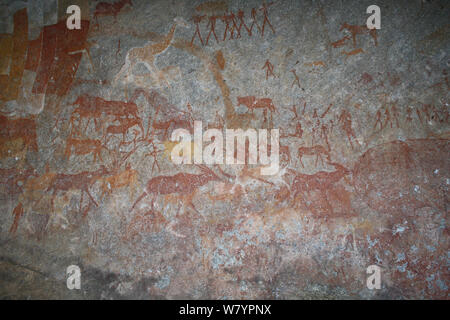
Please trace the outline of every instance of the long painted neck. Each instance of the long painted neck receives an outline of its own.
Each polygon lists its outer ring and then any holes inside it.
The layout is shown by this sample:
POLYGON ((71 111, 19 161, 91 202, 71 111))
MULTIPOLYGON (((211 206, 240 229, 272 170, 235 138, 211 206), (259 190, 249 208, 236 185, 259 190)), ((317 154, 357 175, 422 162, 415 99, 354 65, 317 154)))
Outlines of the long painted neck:
POLYGON ((166 37, 165 41, 164 42, 164 46, 167 47, 169 46, 173 38, 176 27, 176 22, 171 28, 169 32, 166 37))

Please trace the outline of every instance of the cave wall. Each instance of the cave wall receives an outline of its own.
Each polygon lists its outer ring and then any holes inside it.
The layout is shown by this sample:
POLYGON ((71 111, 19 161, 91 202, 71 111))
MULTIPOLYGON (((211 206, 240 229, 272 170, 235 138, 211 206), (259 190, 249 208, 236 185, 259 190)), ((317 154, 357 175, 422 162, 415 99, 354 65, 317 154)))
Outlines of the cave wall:
POLYGON ((449 1, 275 1, 271 4, 260 1, 61 1, 46 1, 1 1, 0 48, 0 298, 5 299, 38 298, 61 299, 183 298, 194 299, 344 299, 448 299, 448 187, 450 182, 449 115, 449 1), (275 175, 261 175, 261 165, 216 165, 174 164, 171 152, 176 144, 170 136, 177 127, 193 131, 194 121, 200 121, 205 129, 279 129, 280 167, 275 175), (373 3, 381 8, 381 29, 369 31, 366 27, 366 8, 373 3), (68 290, 66 269, 70 264, 81 267, 81 290, 68 290), (68 30, 66 7, 76 3, 81 9, 81 29, 68 30), (381 289, 370 290, 366 284, 370 264, 381 269, 381 289))

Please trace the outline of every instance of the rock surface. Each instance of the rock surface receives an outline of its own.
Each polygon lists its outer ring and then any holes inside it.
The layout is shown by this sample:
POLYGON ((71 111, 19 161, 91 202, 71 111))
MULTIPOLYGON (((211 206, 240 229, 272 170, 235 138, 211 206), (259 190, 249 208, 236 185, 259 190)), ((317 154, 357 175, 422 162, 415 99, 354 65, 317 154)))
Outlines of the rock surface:
POLYGON ((377 1, 381 11, 381 29, 369 32, 366 26, 368 2, 360 1, 206 1, 85 0, 2 1, 0 5, 0 198, 0 299, 318 299, 448 299, 449 276, 448 191, 450 180, 449 112, 449 1, 377 1), (275 175, 260 175, 260 165, 176 165, 171 160, 171 134, 177 127, 193 131, 194 120, 203 122, 203 129, 280 129, 280 171, 275 175), (76 3, 81 9, 81 30, 70 30, 66 26, 66 7, 76 3), (81 290, 68 290, 66 268, 75 264, 81 269, 81 290), (366 284, 370 264, 381 267, 381 289, 369 290, 366 284))

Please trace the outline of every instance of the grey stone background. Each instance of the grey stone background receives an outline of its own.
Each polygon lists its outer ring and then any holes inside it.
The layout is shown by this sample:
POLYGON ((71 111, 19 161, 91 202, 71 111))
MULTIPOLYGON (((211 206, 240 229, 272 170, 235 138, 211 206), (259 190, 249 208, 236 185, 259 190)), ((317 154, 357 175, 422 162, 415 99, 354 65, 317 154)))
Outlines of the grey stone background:
MULTIPOLYGON (((127 101, 140 88, 166 98, 161 113, 141 95, 135 100, 146 131, 154 118, 165 120, 171 107, 187 112, 188 102, 192 109, 191 117, 206 124, 216 123, 221 116, 227 128, 280 128, 285 135, 294 134, 297 122, 290 108, 295 104, 303 132, 302 137, 283 137, 280 144, 289 146, 291 160, 282 162, 282 172, 267 183, 244 175, 243 166, 221 166, 225 172, 238 178, 232 181, 213 181, 197 189, 192 199, 196 213, 181 194, 156 195, 153 214, 145 216, 152 206, 150 196, 133 211, 129 210, 151 177, 181 173, 199 174, 195 166, 175 166, 167 157, 168 140, 160 133, 155 134, 159 168, 154 169, 154 159, 144 156, 153 149, 149 144, 139 148, 126 161, 138 174, 134 193, 130 185, 103 196, 100 181, 92 183, 90 191, 99 206, 91 205, 85 218, 80 211, 80 190, 57 193, 55 210, 50 205, 51 193, 43 189, 38 193, 45 198, 40 206, 30 199, 16 232, 10 232, 17 203, 27 201, 26 195, 12 194, 3 186, 0 204, 0 298, 5 299, 234 299, 244 298, 305 299, 371 299, 448 298, 448 208, 449 160, 448 137, 449 1, 275 1, 268 9, 268 17, 276 33, 267 26, 263 37, 255 28, 251 37, 242 29, 240 38, 223 40, 224 23, 218 19, 216 30, 220 43, 211 38, 208 45, 202 45, 197 37, 190 46, 195 27, 191 17, 199 13, 209 16, 215 12, 195 9, 204 1, 132 1, 132 6, 127 5, 115 16, 98 16, 98 25, 93 17, 98 1, 80 2, 84 18, 90 20, 88 39, 92 65, 87 54, 83 55, 69 92, 63 97, 45 96, 45 107, 36 116, 38 152, 29 151, 21 158, 4 156, 0 160, 1 169, 33 167, 39 175, 49 172, 72 174, 113 167, 117 154, 101 150, 102 160, 94 161, 92 154, 65 156, 64 150, 73 125, 70 121, 77 97, 86 94, 112 101, 127 101), (127 83, 123 77, 113 82, 131 49, 162 40, 176 19, 186 21, 175 29, 174 37, 166 50, 155 57, 155 66, 168 81, 159 80, 141 63, 132 70, 133 78, 127 83), (351 172, 328 190, 312 189, 293 199, 293 176, 287 169, 309 176, 337 170, 333 163, 340 163, 351 172), (377 31, 378 46, 368 34, 357 35, 355 47, 349 39, 342 47, 334 48, 332 43, 350 35, 341 24, 364 25, 368 16, 365 8, 376 3, 381 9, 381 29, 377 31), (297 156, 297 148, 328 144, 319 134, 322 124, 329 127, 330 161, 315 163, 315 156, 303 157, 303 167, 297 156), (237 97, 252 96, 272 99, 279 113, 268 114, 269 120, 265 121, 263 111, 256 109, 253 118, 246 107, 237 103, 237 97), (367 290, 365 269, 372 263, 382 266, 382 290, 367 290), (81 267, 81 290, 67 290, 65 269, 72 263, 81 267), (415 164, 409 171, 400 163, 405 155, 389 144, 396 141, 408 144, 415 164), (393 117, 381 130, 375 130, 377 113, 381 109, 383 123, 395 104, 399 125, 393 117), (350 115, 354 137, 349 138, 339 119, 345 109, 350 115), (377 181, 378 194, 367 195, 355 186, 357 179, 362 186, 377 181), (427 205, 414 205, 412 200, 389 202, 398 190, 427 205), (435 106, 437 118, 427 117, 423 108, 427 105, 435 106), (274 76, 267 77, 263 67, 267 59, 272 63, 274 76), (375 154, 372 167, 361 157, 371 149, 375 154), (222 71, 218 65, 216 54, 220 49, 226 62, 222 71), (357 176, 356 168, 368 166, 366 176, 357 176), (343 54, 358 48, 364 52, 349 56, 343 54), (299 77, 300 87, 294 84, 292 69, 299 77), (322 119, 313 116, 324 114, 330 104, 334 104, 322 119), (430 152, 426 147, 439 145, 430 152)), ((13 14, 20 9, 27 7, 30 39, 37 38, 42 27, 58 22, 58 3, 54 1, 1 1, 0 33, 13 34, 13 14)), ((217 13, 244 11, 246 24, 251 24, 251 10, 260 8, 263 1, 232 1, 215 2, 217 13)), ((109 118, 100 118, 102 130, 98 131, 92 122, 82 134, 85 138, 102 139, 106 127, 115 121, 109 118)), ((22 105, 2 102, 1 112, 16 112, 13 117, 30 118, 30 111, 22 105)), ((108 148, 126 154, 134 145, 120 146, 121 134, 108 141, 108 148)), ((206 20, 201 23, 201 34, 204 40, 209 31, 206 20)), ((133 141, 132 129, 126 132, 126 141, 133 141)), ((258 24, 263 24, 262 11, 257 11, 258 24)), ((82 207, 90 205, 86 195, 82 207)))

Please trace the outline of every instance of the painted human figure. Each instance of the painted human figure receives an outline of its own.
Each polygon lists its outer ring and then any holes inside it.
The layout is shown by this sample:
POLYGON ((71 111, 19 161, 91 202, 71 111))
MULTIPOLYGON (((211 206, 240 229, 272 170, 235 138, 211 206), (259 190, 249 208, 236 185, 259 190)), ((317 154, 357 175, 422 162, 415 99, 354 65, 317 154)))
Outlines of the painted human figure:
POLYGON ((358 146, 359 144, 357 140, 356 141, 356 136, 354 131, 352 127, 352 119, 351 115, 347 110, 343 110, 338 120, 338 123, 341 123, 343 131, 345 132, 348 138, 350 144, 353 150, 353 146, 352 139, 357 142, 358 146))
POLYGON ((221 18, 221 19, 225 24, 225 28, 224 32, 223 41, 225 41, 228 31, 230 34, 230 38, 228 39, 234 39, 234 32, 237 27, 234 13, 230 12, 229 14, 225 13, 221 18))
POLYGON ((196 34, 200 40, 202 45, 203 45, 203 42, 200 31, 200 27, 199 25, 203 20, 206 16, 206 15, 201 16, 199 15, 194 15, 191 20, 193 21, 196 26, 196 28, 193 36, 191 41, 191 45, 193 44, 196 34))
POLYGON ((262 69, 266 69, 266 80, 267 80, 269 76, 275 77, 274 73, 273 72, 273 67, 274 67, 272 63, 271 64, 269 60, 266 60, 266 61, 262 69))
POLYGON ((399 128, 400 127, 399 122, 399 118, 398 120, 399 115, 395 104, 393 104, 391 110, 391 112, 393 116, 396 123, 397 128, 399 128))
POLYGON ((322 124, 321 129, 321 137, 324 141, 325 139, 326 144, 328 148, 328 152, 329 151, 331 150, 328 139, 328 128, 326 124, 322 124))
POLYGON ((272 29, 273 33, 275 33, 275 31, 268 18, 268 7, 269 7, 274 3, 272 2, 268 4, 266 4, 264 3, 260 9, 263 13, 264 17, 262 28, 262 38, 264 35, 264 30, 266 23, 268 24, 271 29, 272 29))
POLYGON ((208 35, 206 39, 206 45, 208 44, 211 34, 213 34, 217 42, 219 42, 219 41, 215 32, 216 22, 217 19, 221 17, 218 16, 211 16, 207 19, 209 19, 207 27, 208 25, 210 28, 209 34, 208 35))
POLYGON ((261 29, 257 21, 257 17, 256 16, 257 12, 255 8, 252 8, 251 13, 252 19, 252 23, 249 29, 249 34, 251 37, 253 28, 256 24, 257 30, 261 32, 261 29))
POLYGON ((387 127, 388 122, 389 123, 391 128, 392 128, 392 123, 391 116, 389 110, 389 109, 387 106, 384 113, 385 117, 385 120, 384 127, 387 127))
POLYGON ((251 35, 251 31, 246 24, 244 20, 244 11, 243 11, 240 9, 237 14, 237 18, 239 19, 239 26, 237 27, 238 37, 239 38, 241 37, 241 33, 240 32, 242 27, 244 27, 247 31, 250 37, 251 35))
POLYGON ((406 116, 406 121, 410 123, 411 123, 413 119, 412 116, 412 111, 413 111, 411 107, 408 107, 406 111, 407 115, 406 116))
POLYGON ((374 127, 374 131, 379 123, 380 129, 381 130, 383 129, 383 125, 381 119, 381 110, 379 109, 376 114, 376 121, 374 127))
POLYGON ((297 76, 296 71, 297 70, 293 69, 291 71, 293 74, 295 78, 292 83, 291 88, 295 85, 293 84, 297 84, 298 87, 301 88, 301 85, 300 84, 298 74, 297 76))
POLYGON ((297 137, 301 139, 303 134, 303 131, 302 126, 300 122, 297 122, 295 132, 293 135, 295 137, 297 137))

